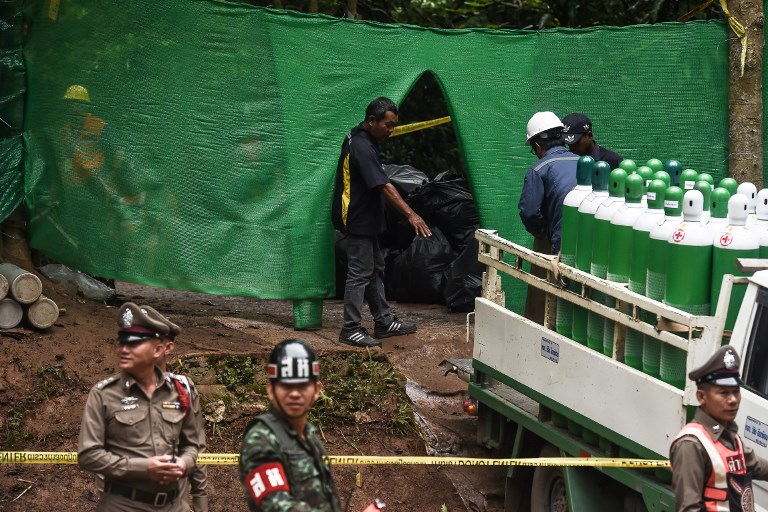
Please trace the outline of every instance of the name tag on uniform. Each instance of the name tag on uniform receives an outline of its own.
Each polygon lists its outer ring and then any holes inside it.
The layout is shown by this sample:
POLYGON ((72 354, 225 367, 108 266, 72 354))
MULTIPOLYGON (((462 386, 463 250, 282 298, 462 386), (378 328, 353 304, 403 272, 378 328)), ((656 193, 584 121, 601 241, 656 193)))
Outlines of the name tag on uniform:
POLYGON ((125 406, 124 404, 121 408, 122 411, 127 411, 136 409, 140 406, 137 404, 126 404, 125 406))
POLYGON ((181 403, 179 402, 163 402, 162 404, 162 408, 165 409, 181 409, 181 403))

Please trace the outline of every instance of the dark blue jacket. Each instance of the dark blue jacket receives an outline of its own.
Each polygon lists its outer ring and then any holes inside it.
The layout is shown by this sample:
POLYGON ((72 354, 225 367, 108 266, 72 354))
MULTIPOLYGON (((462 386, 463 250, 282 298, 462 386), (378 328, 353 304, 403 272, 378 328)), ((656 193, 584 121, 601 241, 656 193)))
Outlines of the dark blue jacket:
POLYGON ((545 234, 552 244, 552 253, 557 254, 560 249, 562 213, 563 204, 565 197, 576 185, 576 170, 579 157, 569 151, 563 146, 556 146, 548 150, 543 157, 527 171, 518 206, 521 219, 527 231, 533 235, 545 234))

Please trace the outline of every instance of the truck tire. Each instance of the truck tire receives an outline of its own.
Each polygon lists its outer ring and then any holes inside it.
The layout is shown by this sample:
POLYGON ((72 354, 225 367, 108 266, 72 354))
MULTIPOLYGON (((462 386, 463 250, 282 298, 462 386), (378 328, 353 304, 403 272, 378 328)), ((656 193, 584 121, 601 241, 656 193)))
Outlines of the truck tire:
MULTIPOLYGON (((569 512, 567 492, 564 478, 562 468, 551 466, 540 466, 535 469, 531 489, 531 512, 569 512)), ((545 445, 540 454, 540 457, 560 457, 561 455, 558 449, 550 445, 545 445)))

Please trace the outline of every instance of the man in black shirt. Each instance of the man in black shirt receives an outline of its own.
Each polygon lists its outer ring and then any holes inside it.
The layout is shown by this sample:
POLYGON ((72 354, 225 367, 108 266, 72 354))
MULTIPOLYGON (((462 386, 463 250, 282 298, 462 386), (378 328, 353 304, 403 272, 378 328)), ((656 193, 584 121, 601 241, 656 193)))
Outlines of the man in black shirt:
POLYGON ((344 324, 338 341, 346 344, 363 347, 381 346, 379 339, 416 332, 416 325, 403 322, 393 315, 386 301, 383 282, 384 260, 379 247, 378 236, 386 230, 384 214, 385 200, 406 217, 418 236, 430 236, 431 232, 423 219, 410 208, 390 182, 382 167, 378 145, 391 135, 399 119, 399 111, 393 101, 385 97, 379 97, 368 105, 363 122, 350 130, 343 143, 337 169, 332 214, 333 225, 338 230, 346 234, 348 266, 344 298, 344 324), (367 300, 374 322, 374 337, 370 336, 361 323, 363 300, 367 300))
POLYGON ((604 161, 610 164, 611 169, 616 169, 623 158, 619 155, 599 145, 595 142, 592 130, 592 122, 586 115, 579 113, 571 113, 563 119, 564 128, 563 133, 565 141, 568 145, 572 153, 581 156, 590 156, 597 161, 604 161))

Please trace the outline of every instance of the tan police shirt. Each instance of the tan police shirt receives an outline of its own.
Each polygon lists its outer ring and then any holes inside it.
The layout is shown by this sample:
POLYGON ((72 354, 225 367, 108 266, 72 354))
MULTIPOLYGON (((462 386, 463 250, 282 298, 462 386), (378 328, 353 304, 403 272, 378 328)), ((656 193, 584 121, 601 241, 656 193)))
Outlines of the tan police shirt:
POLYGON ((132 376, 123 372, 99 382, 91 390, 87 400, 81 425, 78 447, 78 464, 83 469, 103 475, 107 482, 112 482, 151 492, 171 491, 177 488, 177 483, 169 487, 163 487, 148 478, 148 457, 176 454, 185 461, 187 477, 191 471, 201 448, 205 446, 205 435, 198 418, 200 414, 199 397, 190 384, 191 392, 189 398, 189 411, 185 414, 173 377, 156 368, 157 387, 150 400, 132 376))

